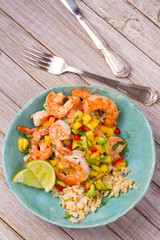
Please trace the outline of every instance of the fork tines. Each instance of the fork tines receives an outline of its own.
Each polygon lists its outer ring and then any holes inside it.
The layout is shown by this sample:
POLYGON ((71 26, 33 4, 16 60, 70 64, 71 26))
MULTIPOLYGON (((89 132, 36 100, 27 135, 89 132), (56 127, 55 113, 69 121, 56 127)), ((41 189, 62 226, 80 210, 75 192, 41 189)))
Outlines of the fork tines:
POLYGON ((48 69, 52 60, 54 56, 51 54, 46 53, 38 51, 29 47, 23 46, 20 47, 20 52, 19 52, 21 56, 20 57, 25 61, 29 63, 35 67, 39 68, 45 71, 48 71, 48 69))

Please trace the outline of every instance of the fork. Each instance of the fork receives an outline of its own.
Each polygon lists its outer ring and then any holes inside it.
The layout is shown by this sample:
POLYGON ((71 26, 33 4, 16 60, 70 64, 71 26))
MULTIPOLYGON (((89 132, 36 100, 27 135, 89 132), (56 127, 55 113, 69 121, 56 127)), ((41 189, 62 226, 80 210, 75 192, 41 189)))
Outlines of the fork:
POLYGON ((74 67, 68 66, 64 59, 60 57, 55 56, 52 54, 45 53, 25 46, 21 46, 20 49, 20 55, 22 59, 30 64, 35 67, 53 74, 55 75, 59 75, 65 72, 70 72, 82 75, 84 75, 102 82, 117 90, 130 97, 144 104, 145 105, 151 105, 157 101, 158 99, 158 95, 157 91, 153 88, 141 86, 135 84, 131 84, 121 83, 120 81, 114 80, 85 71, 79 69, 74 67))

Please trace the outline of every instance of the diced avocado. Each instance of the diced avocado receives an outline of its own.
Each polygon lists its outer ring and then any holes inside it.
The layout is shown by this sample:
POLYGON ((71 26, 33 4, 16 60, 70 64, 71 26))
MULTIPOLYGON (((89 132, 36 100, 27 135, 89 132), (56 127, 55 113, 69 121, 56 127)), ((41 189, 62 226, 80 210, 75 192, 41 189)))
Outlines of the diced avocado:
POLYGON ((102 145, 105 143, 105 138, 103 136, 99 136, 95 138, 97 144, 102 145))
POLYGON ((81 121, 83 116, 83 112, 79 111, 77 111, 74 116, 75 120, 77 121, 81 121))
POLYGON ((65 183, 58 180, 56 182, 57 185, 60 185, 64 187, 66 186, 65 183))
POLYGON ((96 188, 95 183, 93 183, 90 188, 86 195, 86 197, 90 198, 94 196, 95 194, 95 190, 96 188))
POLYGON ((98 179, 96 183, 99 185, 97 186, 101 186, 101 190, 112 190, 113 186, 112 188, 112 185, 110 185, 106 183, 105 183, 100 179, 98 179))
POLYGON ((26 138, 20 137, 20 139, 19 137, 17 141, 18 149, 20 152, 29 152, 27 150, 29 143, 29 142, 26 138))
POLYGON ((102 153, 105 153, 105 144, 101 145, 102 147, 102 153))
POLYGON ((101 159, 101 163, 105 163, 108 164, 112 162, 112 156, 110 155, 106 155, 101 159))
POLYGON ((113 188, 113 186, 109 184, 105 183, 104 182, 105 189, 103 190, 112 190, 113 188))
POLYGON ((77 140, 78 141, 73 140, 72 145, 72 149, 75 150, 83 150, 83 148, 81 144, 81 141, 77 140))
POLYGON ((89 149, 90 151, 91 145, 90 147, 90 142, 88 141, 86 136, 81 136, 81 143, 84 148, 85 149, 89 149))

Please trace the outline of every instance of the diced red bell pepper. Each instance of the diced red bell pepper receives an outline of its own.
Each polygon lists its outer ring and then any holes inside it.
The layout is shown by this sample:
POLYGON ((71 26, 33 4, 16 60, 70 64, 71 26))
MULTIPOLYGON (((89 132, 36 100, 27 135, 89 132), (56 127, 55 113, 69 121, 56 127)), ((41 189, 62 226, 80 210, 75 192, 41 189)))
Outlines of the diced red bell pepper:
POLYGON ((79 140, 81 136, 82 135, 76 134, 74 136, 74 140, 79 140))
POLYGON ((62 191, 63 186, 59 185, 57 185, 57 187, 58 191, 62 191))
POLYGON ((97 152, 97 148, 95 146, 91 146, 91 151, 92 153, 97 152))
POLYGON ((113 167, 116 166, 116 165, 124 160, 123 156, 122 158, 120 158, 113 163, 112 165, 113 167))
POLYGON ((70 144, 66 145, 66 148, 72 151, 72 146, 73 145, 70 144))
POLYGON ((84 131, 89 131, 89 128, 88 128, 83 125, 83 126, 80 127, 79 130, 84 131))
POLYGON ((90 186, 89 182, 85 182, 81 185, 85 188, 88 189, 90 186))
POLYGON ((120 129, 116 127, 115 131, 114 129, 114 134, 118 134, 116 135, 120 134, 120 129))

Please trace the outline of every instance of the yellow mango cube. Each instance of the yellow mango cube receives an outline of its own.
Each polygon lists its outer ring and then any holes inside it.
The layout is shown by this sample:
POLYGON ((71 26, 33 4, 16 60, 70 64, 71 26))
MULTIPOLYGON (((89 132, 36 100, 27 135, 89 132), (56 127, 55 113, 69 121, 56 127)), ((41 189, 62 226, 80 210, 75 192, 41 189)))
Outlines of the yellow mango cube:
POLYGON ((50 139, 49 135, 46 135, 44 139, 44 141, 46 144, 50 144, 51 143, 51 139, 50 139))
POLYGON ((111 137, 113 134, 114 133, 114 129, 112 128, 108 128, 107 134, 106 132, 107 137, 111 137))
POLYGON ((104 165, 101 165, 100 170, 103 174, 104 173, 108 171, 108 166, 106 164, 102 164, 104 165))
POLYGON ((92 176, 97 176, 98 173, 95 171, 90 171, 89 175, 92 176))
POLYGON ((51 126, 55 121, 55 117, 50 117, 48 121, 49 126, 51 126))
POLYGON ((81 121, 83 116, 83 112, 81 111, 77 111, 74 116, 75 120, 77 121, 81 121))
POLYGON ((91 165, 94 171, 95 170, 97 173, 98 171, 99 173, 100 169, 99 167, 95 165, 91 165))
POLYGON ((56 167, 58 168, 56 169, 63 170, 65 169, 63 165, 61 164, 63 163, 58 162, 56 167))
POLYGON ((105 175, 105 173, 100 173, 96 175, 95 178, 98 179, 99 179, 105 175))
POLYGON ((110 147, 108 139, 105 144, 105 151, 107 154, 110 150, 110 147))
POLYGON ((96 182, 96 189, 101 190, 102 190, 101 185, 100 184, 96 182))
POLYGON ((57 161, 56 160, 52 160, 50 161, 51 165, 55 167, 57 165, 57 161))
POLYGON ((86 134, 87 138, 92 142, 94 141, 94 135, 93 131, 87 131, 86 134))
POLYGON ((29 143, 26 138, 21 137, 17 139, 19 140, 17 142, 18 148, 18 150, 21 152, 25 152, 29 144, 29 143))
POLYGON ((98 124, 96 125, 98 125, 100 121, 98 117, 96 116, 92 116, 92 120, 98 124))
POLYGON ((107 133, 108 131, 108 127, 103 125, 100 125, 99 127, 99 131, 100 129, 103 133, 107 133))
POLYGON ((76 130, 80 128, 83 124, 80 122, 77 121, 73 123, 72 128, 76 129, 76 130))
POLYGON ((121 170, 121 168, 126 166, 126 164, 127 164, 125 160, 121 162, 116 164, 116 167, 119 169, 117 170, 121 170))
POLYGON ((91 116, 89 114, 85 113, 84 112, 82 119, 84 125, 87 125, 91 120, 91 116))
POLYGON ((97 147, 96 148, 99 154, 100 153, 101 155, 102 151, 103 153, 102 146, 97 144, 93 146, 97 147))
POLYGON ((95 152, 91 154, 91 161, 92 159, 99 160, 100 158, 100 156, 98 152, 95 152))

